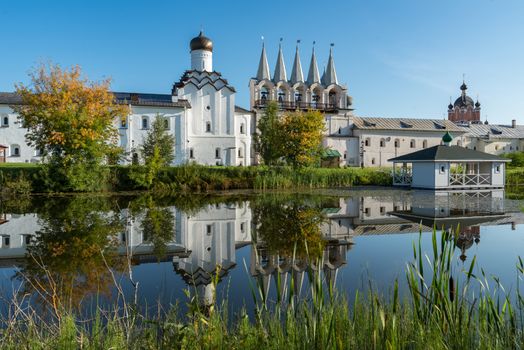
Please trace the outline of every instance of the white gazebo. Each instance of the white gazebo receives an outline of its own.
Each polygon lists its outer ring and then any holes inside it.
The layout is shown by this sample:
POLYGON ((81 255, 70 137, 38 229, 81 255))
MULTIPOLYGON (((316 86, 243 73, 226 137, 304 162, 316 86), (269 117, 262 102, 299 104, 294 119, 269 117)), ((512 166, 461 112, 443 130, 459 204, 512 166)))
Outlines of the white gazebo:
POLYGON ((408 186, 412 188, 433 189, 437 190, 442 189, 479 189, 504 188, 505 182, 505 163, 511 161, 498 156, 458 146, 449 146, 452 136, 447 132, 443 138, 443 145, 439 145, 390 159, 393 164, 393 186, 408 186))

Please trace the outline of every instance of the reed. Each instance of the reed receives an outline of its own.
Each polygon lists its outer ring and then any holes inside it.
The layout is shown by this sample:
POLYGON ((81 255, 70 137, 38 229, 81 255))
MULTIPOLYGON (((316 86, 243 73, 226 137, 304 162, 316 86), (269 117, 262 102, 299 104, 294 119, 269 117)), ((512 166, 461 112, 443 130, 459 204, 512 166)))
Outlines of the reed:
MULTIPOLYGON (((413 259, 405 269, 408 291, 405 297, 399 296, 399 283, 395 281, 390 294, 385 298, 371 288, 366 294, 357 293, 352 302, 346 299, 326 281, 326 276, 321 272, 324 261, 317 259, 309 260, 305 272, 308 284, 302 288, 296 286, 292 277, 285 287, 279 273, 274 275, 275 291, 270 294, 262 280, 253 279, 251 292, 255 306, 252 316, 244 309, 231 317, 225 304, 202 305, 197 294, 188 292, 188 314, 180 316, 175 308, 153 315, 139 313, 135 301, 124 302, 120 288, 117 294, 119 299, 112 308, 100 310, 90 319, 81 319, 79 315, 57 306, 55 317, 42 319, 38 312, 18 302, 12 305, 10 314, 1 321, 0 348, 5 349, 29 348, 34 349, 58 348, 63 349, 222 349, 443 349, 520 349, 524 347, 524 297, 521 292, 521 285, 524 274, 524 262, 520 258, 516 265, 517 287, 510 293, 505 291, 496 278, 487 277, 474 258, 466 269, 456 262, 455 252, 456 237, 454 233, 446 231, 439 234, 434 229, 430 253, 422 251, 421 239, 413 244, 413 259)), ((218 277, 211 282, 218 284, 218 277)), ((217 266, 217 276, 221 266, 217 266)))

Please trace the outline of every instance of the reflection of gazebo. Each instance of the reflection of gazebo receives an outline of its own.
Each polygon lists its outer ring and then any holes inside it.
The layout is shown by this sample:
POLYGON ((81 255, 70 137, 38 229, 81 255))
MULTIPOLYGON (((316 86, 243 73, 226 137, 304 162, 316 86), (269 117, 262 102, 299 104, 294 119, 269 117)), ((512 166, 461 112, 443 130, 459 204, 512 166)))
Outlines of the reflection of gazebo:
POLYGON ((8 147, 4 145, 0 144, 0 163, 5 163, 6 161, 7 151, 8 147))

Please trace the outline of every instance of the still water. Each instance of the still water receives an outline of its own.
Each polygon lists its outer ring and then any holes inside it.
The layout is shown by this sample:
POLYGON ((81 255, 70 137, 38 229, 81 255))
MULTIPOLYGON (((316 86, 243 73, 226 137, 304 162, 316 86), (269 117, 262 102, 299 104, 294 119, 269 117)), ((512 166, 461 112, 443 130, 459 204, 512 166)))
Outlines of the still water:
POLYGON ((143 309, 167 309, 176 303, 183 312, 190 297, 196 297, 201 304, 211 303, 214 295, 233 312, 244 306, 249 311, 253 306, 252 291, 261 288, 274 296, 278 287, 283 295, 289 292, 291 278, 296 295, 307 289, 306 271, 311 268, 320 270, 326 282, 351 299, 357 291, 372 289, 387 296, 395 281, 399 281, 401 293, 405 292, 405 273, 407 264, 413 260, 413 246, 420 238, 423 250, 431 253, 431 238, 434 225, 441 230, 457 229, 456 268, 468 267, 474 255, 487 276, 497 276, 508 290, 515 287, 517 282, 516 263, 519 256, 524 256, 524 220, 519 201, 506 199, 503 191, 439 192, 396 190, 326 190, 313 193, 257 193, 159 198, 150 195, 109 197, 105 196, 33 197, 2 201, 0 209, 0 312, 5 313, 15 297, 35 306, 48 304, 52 290, 73 305, 85 309, 97 302, 136 298, 143 309))

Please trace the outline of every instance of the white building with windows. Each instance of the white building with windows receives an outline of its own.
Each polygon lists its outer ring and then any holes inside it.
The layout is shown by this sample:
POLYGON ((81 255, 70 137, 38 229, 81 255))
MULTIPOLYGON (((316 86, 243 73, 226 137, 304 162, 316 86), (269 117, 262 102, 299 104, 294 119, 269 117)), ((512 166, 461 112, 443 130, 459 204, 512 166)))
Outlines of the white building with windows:
MULTIPOLYGON (((192 39, 190 45, 191 69, 185 71, 179 81, 174 84, 170 94, 160 94, 113 92, 118 103, 130 105, 131 114, 114 121, 119 133, 119 144, 128 155, 127 159, 128 163, 136 156, 145 136, 154 120, 159 115, 167 118, 166 128, 175 138, 175 153, 174 166, 192 162, 208 165, 226 165, 241 166, 250 165, 251 153, 251 125, 252 113, 235 105, 235 90, 219 72, 213 70, 213 42, 201 33, 192 39)), ((0 93, 0 162, 37 162, 42 161, 39 152, 26 144, 25 129, 20 127, 20 123, 11 106, 22 103, 21 98, 14 93, 0 93)))

